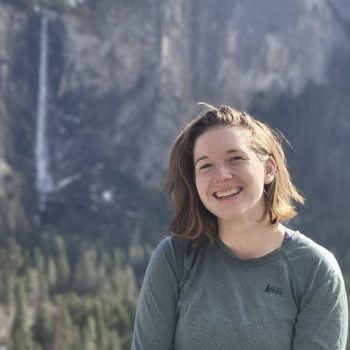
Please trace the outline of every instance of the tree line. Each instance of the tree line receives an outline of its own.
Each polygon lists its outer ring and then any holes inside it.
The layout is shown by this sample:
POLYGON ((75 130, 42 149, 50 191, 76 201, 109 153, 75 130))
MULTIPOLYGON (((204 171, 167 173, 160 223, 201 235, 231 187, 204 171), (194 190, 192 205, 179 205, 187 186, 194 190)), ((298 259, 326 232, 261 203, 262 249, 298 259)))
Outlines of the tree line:
POLYGON ((150 248, 134 244, 127 249, 106 247, 98 241, 94 244, 78 241, 77 237, 73 240, 56 234, 43 236, 32 246, 22 243, 13 236, 2 238, 0 249, 0 278, 2 287, 0 291, 0 312, 6 321, 0 327, 5 335, 0 340, 0 345, 5 346, 6 350, 96 350, 123 350, 130 349, 134 317, 139 287, 137 273, 142 274, 141 270, 150 254, 150 248))

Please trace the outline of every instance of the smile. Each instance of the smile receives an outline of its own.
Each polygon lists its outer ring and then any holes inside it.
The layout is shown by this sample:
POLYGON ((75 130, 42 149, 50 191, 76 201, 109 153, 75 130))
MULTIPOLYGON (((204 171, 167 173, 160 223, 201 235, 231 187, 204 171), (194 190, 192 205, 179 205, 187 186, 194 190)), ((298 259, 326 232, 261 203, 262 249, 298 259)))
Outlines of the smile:
POLYGON ((242 190, 244 188, 240 187, 237 187, 226 191, 216 192, 214 194, 215 197, 218 198, 226 198, 235 195, 239 194, 242 190))

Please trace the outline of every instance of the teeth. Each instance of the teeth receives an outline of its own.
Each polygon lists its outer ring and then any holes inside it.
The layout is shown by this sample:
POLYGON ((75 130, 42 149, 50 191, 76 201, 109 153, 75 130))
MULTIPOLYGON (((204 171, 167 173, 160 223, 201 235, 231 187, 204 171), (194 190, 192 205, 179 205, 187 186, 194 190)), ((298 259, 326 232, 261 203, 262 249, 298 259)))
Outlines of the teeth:
POLYGON ((238 194, 240 192, 241 188, 237 187, 235 188, 234 188, 230 190, 226 191, 218 192, 215 193, 216 197, 220 198, 229 196, 233 194, 238 194))

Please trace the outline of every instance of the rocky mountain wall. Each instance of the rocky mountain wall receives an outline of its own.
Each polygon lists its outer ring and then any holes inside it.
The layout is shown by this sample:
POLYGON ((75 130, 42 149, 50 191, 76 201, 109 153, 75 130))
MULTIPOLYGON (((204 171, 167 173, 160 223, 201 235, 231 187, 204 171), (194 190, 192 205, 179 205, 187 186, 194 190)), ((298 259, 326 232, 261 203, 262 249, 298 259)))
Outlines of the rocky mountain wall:
POLYGON ((38 195, 35 188, 36 166, 35 153, 39 83, 40 19, 44 14, 48 19, 48 126, 47 130, 50 171, 55 183, 55 190, 47 196, 47 209, 41 214, 41 219, 69 230, 88 225, 92 230, 113 232, 117 225, 121 236, 126 230, 139 234, 150 221, 149 230, 158 230, 165 225, 167 215, 155 208, 164 208, 162 189, 169 147, 183 121, 192 113, 195 103, 202 100, 215 104, 225 103, 246 109, 284 132, 295 148, 291 155, 291 167, 299 185, 311 202, 311 208, 302 212, 300 223, 311 230, 317 220, 323 228, 325 213, 329 214, 329 228, 336 222, 337 230, 346 241, 344 216, 347 212, 346 197, 350 192, 349 178, 350 166, 347 160, 350 126, 348 94, 350 77, 348 62, 350 55, 350 8, 345 0, 328 1, 300 0, 281 3, 277 0, 256 1, 170 0, 134 0, 126 2, 107 0, 96 2, 87 0, 64 11, 45 10, 25 12, 0 2, 0 154, 4 167, 17 174, 15 183, 20 182, 20 196, 26 212, 33 216, 38 215, 38 195))
POLYGON ((9 159, 13 154, 12 144, 14 139, 11 130, 11 116, 9 111, 8 98, 10 94, 15 95, 21 93, 15 90, 13 82, 11 79, 11 67, 14 51, 14 44, 18 35, 22 31, 23 26, 26 21, 26 16, 13 10, 10 6, 0 6, 0 101, 0 209, 0 225, 3 230, 16 230, 23 227, 26 221, 20 201, 21 193, 21 176, 13 167, 9 159))

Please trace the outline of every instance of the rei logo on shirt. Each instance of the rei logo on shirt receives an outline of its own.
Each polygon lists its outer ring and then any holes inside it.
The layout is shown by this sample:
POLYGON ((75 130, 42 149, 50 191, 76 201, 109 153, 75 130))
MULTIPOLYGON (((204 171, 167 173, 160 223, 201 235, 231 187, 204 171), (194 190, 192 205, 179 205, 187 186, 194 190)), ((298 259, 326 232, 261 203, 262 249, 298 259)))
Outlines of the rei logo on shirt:
POLYGON ((265 292, 270 292, 275 294, 280 295, 282 294, 282 290, 281 288, 274 285, 272 285, 268 284, 266 287, 265 292))

